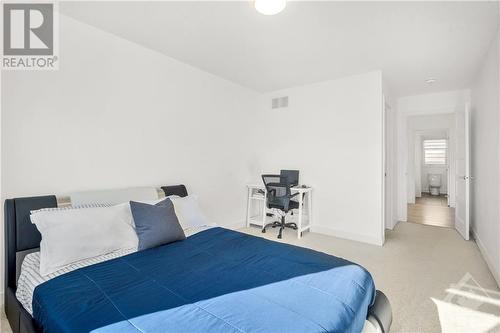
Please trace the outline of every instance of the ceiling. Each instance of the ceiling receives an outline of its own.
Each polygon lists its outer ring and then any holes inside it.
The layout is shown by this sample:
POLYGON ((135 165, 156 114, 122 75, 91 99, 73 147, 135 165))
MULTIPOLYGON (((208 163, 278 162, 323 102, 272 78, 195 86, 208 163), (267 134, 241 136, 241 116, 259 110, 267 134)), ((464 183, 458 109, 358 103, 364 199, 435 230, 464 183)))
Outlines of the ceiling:
POLYGON ((189 2, 135 2, 125 1, 91 2, 60 2, 61 13, 162 53, 171 57, 260 92, 265 92, 381 69, 394 94, 400 96, 464 88, 469 87, 498 29, 498 2, 492 2, 289 2, 285 10, 276 16, 265 16, 256 12, 251 1, 189 2), (432 86, 424 82, 430 76, 437 80, 432 86))

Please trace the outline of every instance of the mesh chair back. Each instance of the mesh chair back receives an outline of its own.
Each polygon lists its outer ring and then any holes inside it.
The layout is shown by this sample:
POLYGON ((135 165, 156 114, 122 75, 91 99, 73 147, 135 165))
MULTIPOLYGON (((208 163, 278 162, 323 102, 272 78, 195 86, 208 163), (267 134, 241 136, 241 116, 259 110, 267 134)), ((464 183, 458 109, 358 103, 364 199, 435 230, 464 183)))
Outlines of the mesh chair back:
POLYGON ((278 175, 261 175, 267 192, 267 201, 266 201, 268 208, 275 208, 283 210, 288 211, 289 204, 291 195, 290 185, 287 177, 282 176, 278 175))

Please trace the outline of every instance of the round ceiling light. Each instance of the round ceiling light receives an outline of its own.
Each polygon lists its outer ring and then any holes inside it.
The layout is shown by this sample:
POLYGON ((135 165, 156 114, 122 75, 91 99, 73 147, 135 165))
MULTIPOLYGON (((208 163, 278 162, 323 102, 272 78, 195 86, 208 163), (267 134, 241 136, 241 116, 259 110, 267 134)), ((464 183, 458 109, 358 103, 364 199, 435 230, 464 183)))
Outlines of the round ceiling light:
POLYGON ((255 0, 254 3, 255 9, 260 13, 266 15, 273 15, 277 14, 283 10, 286 6, 286 0, 255 0))

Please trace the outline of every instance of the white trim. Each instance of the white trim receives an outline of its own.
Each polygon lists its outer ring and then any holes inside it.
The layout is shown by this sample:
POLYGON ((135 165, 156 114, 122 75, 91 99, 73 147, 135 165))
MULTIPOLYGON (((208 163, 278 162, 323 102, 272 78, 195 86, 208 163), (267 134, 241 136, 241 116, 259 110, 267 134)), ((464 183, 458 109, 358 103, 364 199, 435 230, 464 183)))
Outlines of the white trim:
POLYGON ((316 225, 311 225, 311 232, 313 232, 345 239, 366 243, 374 245, 383 246, 383 239, 378 239, 374 237, 357 234, 352 233, 339 230, 328 227, 316 225))
POLYGON ((403 223, 408 221, 397 220, 394 225, 392 229, 389 230, 394 230, 399 223, 403 222, 403 223))
POLYGON ((471 230, 472 237, 473 239, 476 243, 482 255, 484 260, 486 263, 498 286, 500 287, 500 272, 496 270, 496 269, 493 263, 494 262, 491 257, 488 253, 486 248, 478 236, 473 227, 471 230))
POLYGON ((431 115, 435 115, 448 114, 455 113, 456 106, 450 106, 448 107, 429 108, 421 109, 415 109, 404 111, 402 111, 405 115, 410 116, 431 115))
POLYGON ((384 226, 383 235, 384 243, 385 241, 385 229, 389 229, 392 230, 397 222, 397 205, 398 189, 397 184, 398 174, 397 155, 398 144, 396 139, 397 133, 397 111, 392 108, 384 94, 385 104, 384 102, 383 138, 384 142, 383 161, 384 162, 382 180, 385 191, 382 195, 382 198, 387 201, 382 205, 385 212, 383 218, 384 226))
POLYGON ((386 96, 382 95, 382 153, 381 178, 382 182, 381 195, 381 233, 382 245, 385 241, 385 231, 387 222, 385 217, 390 213, 386 211, 386 205, 387 179, 387 165, 386 161, 387 157, 387 137, 387 110, 388 106, 385 101, 385 97, 386 96))
POLYGON ((221 227, 232 230, 236 230, 241 229, 245 227, 246 227, 246 221, 244 220, 236 222, 235 222, 228 224, 222 225, 218 225, 221 227))
MULTIPOLYGON (((448 195, 448 191, 443 191, 445 192, 440 191, 440 195, 448 195)), ((428 191, 422 191, 421 193, 429 194, 430 196, 430 192, 428 191)))
POLYGON ((407 221, 407 205, 408 201, 407 194, 407 182, 408 174, 407 170, 408 166, 408 138, 407 119, 407 115, 399 110, 397 112, 397 156, 396 154, 397 162, 397 186, 398 186, 396 198, 397 212, 398 221, 407 221))

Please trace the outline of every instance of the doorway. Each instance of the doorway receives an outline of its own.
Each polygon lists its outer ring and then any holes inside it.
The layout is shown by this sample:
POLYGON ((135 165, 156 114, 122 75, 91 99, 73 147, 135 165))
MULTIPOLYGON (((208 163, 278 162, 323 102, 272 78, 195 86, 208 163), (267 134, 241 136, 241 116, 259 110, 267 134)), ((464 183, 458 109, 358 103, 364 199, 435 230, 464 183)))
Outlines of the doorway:
POLYGON ((408 140, 407 208, 407 221, 419 224, 455 228, 455 177, 456 117, 455 113, 448 114, 424 115, 407 116, 408 140))
POLYGON ((470 164, 469 139, 470 114, 469 109, 470 96, 467 91, 461 91, 449 96, 445 93, 430 95, 411 96, 400 98, 398 102, 397 123, 397 190, 397 216, 398 222, 411 222, 448 227, 452 226, 465 240, 469 240, 469 212, 470 164), (440 179, 447 180, 447 189, 439 192, 441 200, 431 200, 427 194, 430 192, 426 185, 422 185, 422 179, 416 181, 415 177, 422 177, 422 172, 417 172, 415 165, 423 167, 423 164, 415 164, 415 152, 424 154, 423 149, 418 148, 424 143, 416 143, 416 135, 420 133, 420 140, 435 139, 437 137, 426 137, 430 130, 435 132, 447 130, 447 173, 440 179))
POLYGON ((448 127, 441 129, 413 130, 413 142, 414 148, 412 152, 414 155, 410 162, 413 169, 413 180, 415 188, 413 200, 409 200, 408 205, 408 222, 444 227, 454 227, 454 210, 450 203, 450 164, 453 164, 453 154, 450 154, 450 136, 448 127))

